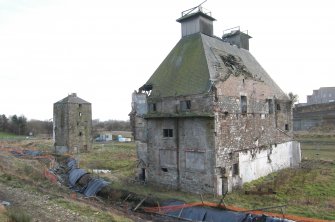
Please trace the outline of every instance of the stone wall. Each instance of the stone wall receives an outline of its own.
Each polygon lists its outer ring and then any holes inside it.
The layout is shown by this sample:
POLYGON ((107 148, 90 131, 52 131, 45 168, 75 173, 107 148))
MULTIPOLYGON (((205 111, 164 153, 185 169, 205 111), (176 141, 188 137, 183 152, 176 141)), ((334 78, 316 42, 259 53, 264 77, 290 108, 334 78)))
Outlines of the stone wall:
POLYGON ((72 103, 54 103, 54 122, 55 144, 56 152, 62 153, 67 152, 73 153, 82 152, 86 152, 91 150, 92 144, 92 138, 91 134, 92 128, 92 123, 91 104, 87 103, 80 104, 72 103))
MULTIPOLYGON (((138 114, 134 108, 131 114, 132 123, 137 146, 137 150, 140 161, 141 172, 145 172, 146 182, 198 193, 216 193, 221 194, 240 186, 251 178, 255 179, 267 172, 271 172, 266 168, 258 172, 259 163, 252 158, 263 158, 265 154, 272 161, 269 167, 275 169, 290 166, 299 162, 300 148, 292 140, 292 109, 290 100, 278 100, 272 89, 260 80, 232 76, 225 81, 214 83, 211 92, 197 95, 161 98, 152 98, 143 93, 135 93, 135 101, 147 101, 147 109, 145 113, 138 114), (252 168, 251 175, 246 176, 248 157, 252 168), (286 155, 282 159, 279 154, 286 155)), ((135 103, 132 107, 139 107, 135 103)), ((145 109, 141 105, 141 110, 145 109)))
POLYGON ((170 187, 179 188, 182 190, 202 193, 203 192, 213 192, 214 160, 215 155, 214 142, 214 123, 212 118, 158 118, 158 119, 148 119, 148 138, 150 138, 148 145, 148 156, 147 181, 157 184, 163 184, 170 187), (163 129, 173 129, 173 137, 164 137, 163 129))

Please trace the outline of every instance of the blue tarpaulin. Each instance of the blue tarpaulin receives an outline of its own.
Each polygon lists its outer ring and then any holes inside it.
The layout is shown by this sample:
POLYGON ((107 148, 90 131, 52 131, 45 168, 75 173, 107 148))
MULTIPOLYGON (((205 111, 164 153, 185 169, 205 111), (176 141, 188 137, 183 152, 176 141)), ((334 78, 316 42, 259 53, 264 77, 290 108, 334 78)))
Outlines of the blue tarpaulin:
POLYGON ((67 165, 70 170, 74 169, 72 168, 77 168, 77 161, 75 159, 71 158, 69 158, 67 162, 67 165))

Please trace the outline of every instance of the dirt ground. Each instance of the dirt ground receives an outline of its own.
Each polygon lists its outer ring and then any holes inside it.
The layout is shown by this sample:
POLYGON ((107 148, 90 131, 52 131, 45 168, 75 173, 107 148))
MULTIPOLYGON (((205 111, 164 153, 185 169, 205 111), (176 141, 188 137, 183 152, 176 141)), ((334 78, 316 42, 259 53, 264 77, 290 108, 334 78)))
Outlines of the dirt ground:
MULTIPOLYGON (((57 204, 57 199, 62 198, 62 197, 53 196, 48 194, 44 194, 40 192, 32 191, 21 188, 14 188, 0 182, 0 200, 9 202, 11 205, 7 209, 13 209, 22 211, 31 217, 32 221, 36 222, 41 221, 60 222, 81 221, 85 222, 94 221, 100 221, 101 217, 98 217, 98 214, 103 212, 100 209, 89 206, 94 213, 90 215, 83 215, 77 211, 69 209, 65 206, 57 204)), ((127 216, 122 212, 117 212, 117 210, 113 211, 123 216, 119 218, 114 218, 111 214, 110 221, 133 221, 133 220, 137 221, 136 218, 131 219, 127 219, 127 216)), ((107 221, 109 216, 105 216, 107 221)), ((80 203, 81 207, 84 203, 80 203)))

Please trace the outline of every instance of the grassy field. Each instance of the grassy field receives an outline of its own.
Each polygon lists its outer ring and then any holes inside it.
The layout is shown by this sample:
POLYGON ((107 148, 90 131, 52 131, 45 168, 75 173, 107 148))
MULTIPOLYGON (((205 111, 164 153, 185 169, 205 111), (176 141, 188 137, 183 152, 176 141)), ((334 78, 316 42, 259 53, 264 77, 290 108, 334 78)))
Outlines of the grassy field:
POLYGON ((3 139, 22 139, 26 137, 24 136, 20 136, 13 134, 4 132, 0 132, 0 140, 3 139))
MULTIPOLYGON (((252 209, 274 206, 285 205, 285 213, 330 220, 335 220, 335 137, 307 137, 297 138, 301 143, 303 161, 300 168, 283 170, 279 172, 269 175, 251 183, 247 183, 242 189, 227 195, 225 199, 226 204, 252 209), (246 195, 244 191, 254 191, 259 190, 266 191, 269 189, 275 190, 276 194, 270 195, 246 195)), ((135 177, 136 157, 135 145, 132 143, 125 144, 119 143, 112 143, 101 145, 95 145, 93 153, 80 155, 82 166, 89 168, 111 169, 114 176, 121 179, 111 185, 117 188, 122 188, 126 186, 128 190, 134 192, 145 195, 153 195, 162 199, 175 198, 190 202, 201 200, 199 195, 184 193, 158 187, 145 186, 129 182, 135 177)), ((203 195, 207 201, 219 202, 220 198, 212 195, 203 195)))
MULTIPOLYGON (((224 200, 226 204, 252 209, 282 205, 286 205, 285 209, 285 213, 330 220, 335 220, 335 137, 331 136, 314 136, 304 135, 296 138, 301 144, 303 161, 300 168, 283 170, 269 175, 247 184, 241 189, 233 192, 227 195, 224 200), (269 189, 275 190, 276 194, 268 195, 246 195, 244 191, 255 191, 257 190, 266 191, 269 189)), ((103 144, 96 143, 90 153, 84 153, 75 157, 79 160, 80 167, 90 171, 93 169, 109 169, 112 173, 96 175, 111 181, 111 187, 118 189, 125 189, 143 195, 151 195, 163 199, 179 199, 188 202, 201 201, 200 196, 192 194, 175 191, 165 188, 140 184, 134 181, 137 163, 135 143, 124 143, 112 142, 103 144)), ((23 147, 34 147, 45 151, 52 148, 52 141, 35 141, 23 140, 23 147)), ((203 197, 206 201, 219 202, 221 198, 214 195, 204 195, 203 197)), ((22 173, 32 172, 30 167, 18 165, 22 173)))

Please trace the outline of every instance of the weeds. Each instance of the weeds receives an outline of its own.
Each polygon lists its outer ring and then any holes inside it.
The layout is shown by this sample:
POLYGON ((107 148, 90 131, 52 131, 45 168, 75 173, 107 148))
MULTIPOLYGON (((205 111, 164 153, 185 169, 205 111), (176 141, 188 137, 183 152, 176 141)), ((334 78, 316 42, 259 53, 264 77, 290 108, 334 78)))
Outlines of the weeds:
POLYGON ((32 220, 30 215, 23 211, 19 209, 14 208, 12 209, 11 209, 7 211, 7 215, 9 219, 9 222, 30 222, 32 220))

